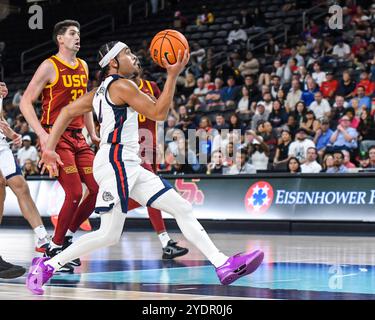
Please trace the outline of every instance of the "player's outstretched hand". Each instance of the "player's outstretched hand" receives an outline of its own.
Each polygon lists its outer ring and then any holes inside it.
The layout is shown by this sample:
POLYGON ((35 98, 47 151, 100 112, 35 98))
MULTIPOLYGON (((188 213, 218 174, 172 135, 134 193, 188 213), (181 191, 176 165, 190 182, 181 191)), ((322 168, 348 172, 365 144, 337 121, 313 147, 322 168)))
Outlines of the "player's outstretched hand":
POLYGON ((49 150, 45 150, 42 154, 42 157, 39 163, 39 167, 42 167, 41 174, 43 175, 46 169, 49 173, 50 178, 51 177, 57 177, 59 174, 58 166, 57 165, 63 166, 64 165, 59 155, 54 151, 49 150))
POLYGON ((163 62, 164 65, 167 71, 168 75, 174 76, 176 77, 182 72, 189 61, 190 57, 190 54, 188 50, 184 50, 184 52, 180 51, 179 49, 176 63, 171 65, 168 62, 165 58, 162 58, 163 62))

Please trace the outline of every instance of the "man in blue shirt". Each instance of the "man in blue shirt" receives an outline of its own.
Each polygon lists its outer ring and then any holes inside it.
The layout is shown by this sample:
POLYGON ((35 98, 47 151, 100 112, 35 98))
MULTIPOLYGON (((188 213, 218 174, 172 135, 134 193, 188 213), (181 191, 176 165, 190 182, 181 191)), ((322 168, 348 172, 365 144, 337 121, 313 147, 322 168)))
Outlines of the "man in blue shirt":
POLYGON ((228 86, 224 87, 221 91, 221 98, 223 102, 224 102, 226 106, 231 105, 235 105, 235 102, 237 102, 240 96, 240 87, 235 85, 235 80, 233 76, 230 76, 227 81, 228 86))
POLYGON ((323 118, 321 124, 321 128, 317 130, 314 139, 318 153, 321 158, 323 157, 327 146, 330 142, 330 139, 333 133, 329 126, 329 121, 327 118, 323 118))
POLYGON ((371 109, 371 101, 370 97, 366 96, 365 95, 365 87, 361 86, 358 86, 357 91, 357 96, 353 98, 350 102, 350 107, 352 107, 352 102, 354 99, 358 100, 358 105, 361 110, 364 107, 366 107, 368 111, 369 110, 371 109))
MULTIPOLYGON (((357 148, 357 143, 358 133, 355 128, 350 127, 350 121, 349 117, 345 115, 341 118, 340 123, 337 127, 337 129, 332 135, 330 139, 331 144, 333 144, 333 151, 340 150, 344 149, 350 152, 357 148)), ((328 147, 327 149, 328 153, 330 151, 328 147)))
POLYGON ((319 91, 319 89, 316 84, 314 80, 311 78, 307 80, 307 87, 308 89, 302 93, 301 100, 307 105, 305 106, 310 106, 310 105, 315 99, 315 93, 319 91))

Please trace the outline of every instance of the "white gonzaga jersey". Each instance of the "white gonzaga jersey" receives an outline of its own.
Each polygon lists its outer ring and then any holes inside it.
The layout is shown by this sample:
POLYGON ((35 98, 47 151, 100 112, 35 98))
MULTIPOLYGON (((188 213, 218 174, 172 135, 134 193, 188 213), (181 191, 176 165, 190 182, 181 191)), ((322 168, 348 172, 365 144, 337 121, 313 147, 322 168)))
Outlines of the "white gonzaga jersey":
POLYGON ((9 149, 9 146, 6 139, 5 135, 3 134, 1 130, 0 131, 0 150, 9 149))
POLYGON ((115 81, 121 78, 119 75, 111 75, 105 79, 97 90, 94 97, 93 104, 94 109, 100 124, 100 134, 101 142, 100 146, 120 144, 122 146, 122 161, 141 161, 138 155, 139 149, 138 120, 138 113, 128 105, 120 106, 116 106, 112 101, 109 95, 108 90, 109 86, 115 81))

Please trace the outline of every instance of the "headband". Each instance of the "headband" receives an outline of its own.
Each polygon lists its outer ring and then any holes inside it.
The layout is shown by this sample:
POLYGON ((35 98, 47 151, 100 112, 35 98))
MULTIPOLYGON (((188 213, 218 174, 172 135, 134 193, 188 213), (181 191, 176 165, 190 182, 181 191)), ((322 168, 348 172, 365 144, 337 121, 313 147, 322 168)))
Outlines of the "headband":
POLYGON ((103 68, 109 64, 110 60, 115 58, 120 52, 123 49, 128 47, 125 43, 121 42, 118 42, 100 61, 99 64, 101 68, 103 68))

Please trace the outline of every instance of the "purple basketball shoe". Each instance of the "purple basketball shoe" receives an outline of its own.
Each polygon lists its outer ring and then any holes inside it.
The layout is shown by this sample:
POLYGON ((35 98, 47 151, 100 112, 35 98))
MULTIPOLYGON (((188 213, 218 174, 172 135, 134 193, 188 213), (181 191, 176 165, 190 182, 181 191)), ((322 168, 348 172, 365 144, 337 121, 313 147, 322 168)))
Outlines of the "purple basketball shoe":
POLYGON ((44 294, 43 286, 53 275, 54 268, 49 265, 44 264, 50 258, 34 258, 28 274, 26 282, 27 287, 33 294, 40 295, 44 294))
POLYGON ((240 278, 253 272, 259 267, 262 262, 264 257, 264 253, 260 250, 256 250, 252 252, 245 254, 237 254, 231 257, 220 267, 216 268, 216 272, 219 278, 220 282, 224 285, 228 285, 240 278))

